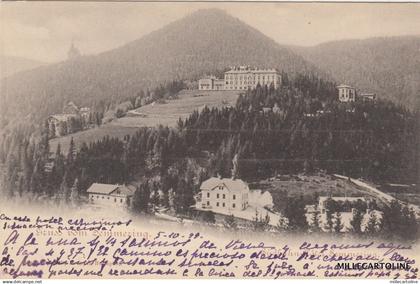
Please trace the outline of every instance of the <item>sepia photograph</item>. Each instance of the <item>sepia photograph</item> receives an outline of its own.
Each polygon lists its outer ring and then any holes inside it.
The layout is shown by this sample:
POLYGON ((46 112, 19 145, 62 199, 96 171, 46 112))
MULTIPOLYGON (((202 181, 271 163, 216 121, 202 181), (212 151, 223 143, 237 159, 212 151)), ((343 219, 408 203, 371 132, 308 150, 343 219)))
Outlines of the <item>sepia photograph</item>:
POLYGON ((308 282, 317 279, 380 279, 386 283, 417 283, 420 257, 420 3, 234 2, 132 2, 13 1, 0 3, 0 277, 4 283, 19 283, 69 279, 73 281, 137 279, 304 279, 308 282))

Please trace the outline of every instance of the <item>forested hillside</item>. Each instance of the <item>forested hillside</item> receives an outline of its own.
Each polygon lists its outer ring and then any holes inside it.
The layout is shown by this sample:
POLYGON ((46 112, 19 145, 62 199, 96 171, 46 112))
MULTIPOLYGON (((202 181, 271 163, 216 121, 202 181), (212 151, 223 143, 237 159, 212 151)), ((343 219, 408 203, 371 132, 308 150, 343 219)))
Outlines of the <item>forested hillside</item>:
POLYGON ((180 169, 191 178, 200 176, 207 177, 219 174, 226 177, 231 176, 232 160, 236 154, 239 158, 239 177, 249 181, 268 177, 277 173, 287 173, 310 172, 320 170, 348 175, 356 178, 361 177, 378 182, 396 182, 415 183, 417 178, 416 114, 387 101, 346 104, 336 102, 334 84, 314 77, 300 75, 295 79, 286 81, 282 89, 259 87, 240 97, 235 108, 211 109, 205 108, 200 112, 194 112, 186 121, 180 120, 176 129, 167 127, 144 128, 131 137, 127 135, 124 139, 106 137, 96 142, 83 145, 77 154, 73 142, 67 153, 62 153, 59 145, 57 149, 49 149, 49 127, 44 127, 41 142, 37 143, 17 132, 9 136, 0 147, 0 161, 6 165, 3 183, 11 196, 26 191, 54 195, 58 193, 63 179, 69 184, 77 178, 82 194, 92 182, 117 183, 129 182, 157 176, 163 182, 170 174, 182 179, 184 175, 176 174, 180 169), (45 164, 50 162, 50 151, 56 152, 53 171, 44 172, 45 164))
MULTIPOLYGON (((195 112, 185 120, 180 119, 176 128, 161 127, 142 128, 135 134, 122 139, 106 137, 89 144, 84 143, 78 152, 73 142, 64 154, 59 144, 56 149, 50 149, 48 126, 43 127, 40 143, 30 139, 20 131, 11 132, 7 139, 0 144, 0 164, 4 165, 2 171, 1 188, 4 197, 37 199, 76 204, 85 197, 87 189, 93 182, 131 184, 137 188, 132 209, 149 213, 151 206, 161 206, 173 210, 178 214, 193 214, 190 207, 195 204, 194 197, 202 181, 214 175, 239 178, 249 182, 256 181, 275 175, 320 172, 337 173, 381 183, 388 182, 416 183, 418 172, 416 126, 418 114, 387 101, 346 103, 337 103, 335 84, 312 76, 298 75, 291 79, 285 74, 283 88, 259 87, 240 96, 235 107, 205 109, 195 112), (237 155, 238 167, 233 171, 232 160, 237 155), (56 152, 51 159, 50 151, 56 152)), ((401 218, 400 223, 414 229, 410 224, 414 213, 397 203, 393 204, 396 214, 387 216, 386 222, 394 218, 401 218)), ((383 223, 387 234, 396 234, 390 223, 383 223)), ((296 209, 304 213, 305 202, 298 201, 296 209)), ((265 222, 257 220, 256 228, 265 222)), ((414 232, 410 237, 417 237, 414 232)))
POLYGON ((321 69, 331 75, 336 81, 341 82, 355 86, 363 92, 375 92, 382 98, 391 100, 396 103, 412 108, 420 108, 420 36, 402 36, 398 37, 375 38, 360 40, 345 40, 325 43, 312 47, 295 47, 291 49, 321 69))

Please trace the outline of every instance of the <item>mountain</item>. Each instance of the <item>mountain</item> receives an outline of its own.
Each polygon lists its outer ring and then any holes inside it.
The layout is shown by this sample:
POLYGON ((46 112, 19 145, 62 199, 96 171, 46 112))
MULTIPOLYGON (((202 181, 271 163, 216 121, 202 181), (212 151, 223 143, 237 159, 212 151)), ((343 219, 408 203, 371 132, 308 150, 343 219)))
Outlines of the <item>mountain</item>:
POLYGON ((0 78, 6 77, 12 75, 21 71, 33 69, 37 67, 45 64, 45 63, 38 61, 20 57, 11 56, 7 56, 1 55, 0 58, 0 78))
POLYGON ((53 65, 40 67, 34 70, 23 72, 7 78, 1 84, 1 94, 6 101, 7 108, 0 109, 4 113, 10 116, 34 113, 37 118, 44 117, 48 114, 61 110, 64 102, 71 99, 78 105, 87 105, 99 100, 114 101, 134 96, 142 89, 167 81, 177 79, 188 79, 195 80, 204 74, 221 71, 227 67, 235 65, 252 65, 260 67, 274 67, 287 72, 317 72, 316 68, 294 53, 243 22, 217 9, 200 10, 189 15, 141 38, 116 49, 93 56, 83 56, 53 65))
POLYGON ((409 107, 420 106, 420 36, 402 36, 400 37, 374 38, 359 40, 345 40, 325 43, 312 47, 291 47, 292 50, 314 64, 321 69, 326 72, 337 81, 353 85, 363 91, 376 93, 382 98, 390 99, 395 102, 409 107))

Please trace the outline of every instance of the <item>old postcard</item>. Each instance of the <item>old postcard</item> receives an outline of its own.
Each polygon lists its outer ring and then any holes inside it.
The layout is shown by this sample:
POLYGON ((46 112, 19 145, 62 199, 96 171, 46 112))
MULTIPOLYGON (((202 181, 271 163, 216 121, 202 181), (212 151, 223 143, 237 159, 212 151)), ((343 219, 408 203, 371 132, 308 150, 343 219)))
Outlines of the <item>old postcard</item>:
POLYGON ((306 279, 380 279, 393 283, 417 283, 420 257, 420 3, 402 3, 158 2, 2 2, 0 22, 0 277, 4 283, 70 279, 306 279))

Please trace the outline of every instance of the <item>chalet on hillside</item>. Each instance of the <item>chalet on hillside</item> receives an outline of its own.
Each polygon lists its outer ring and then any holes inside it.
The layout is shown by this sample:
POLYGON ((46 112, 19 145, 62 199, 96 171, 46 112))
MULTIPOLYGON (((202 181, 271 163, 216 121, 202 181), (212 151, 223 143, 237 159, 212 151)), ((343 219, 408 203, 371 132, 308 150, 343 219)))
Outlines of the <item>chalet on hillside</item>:
POLYGON ((132 199, 135 191, 134 187, 130 185, 126 186, 127 185, 110 184, 94 183, 88 188, 87 192, 89 196, 89 203, 106 207, 127 207, 131 205, 132 199))

